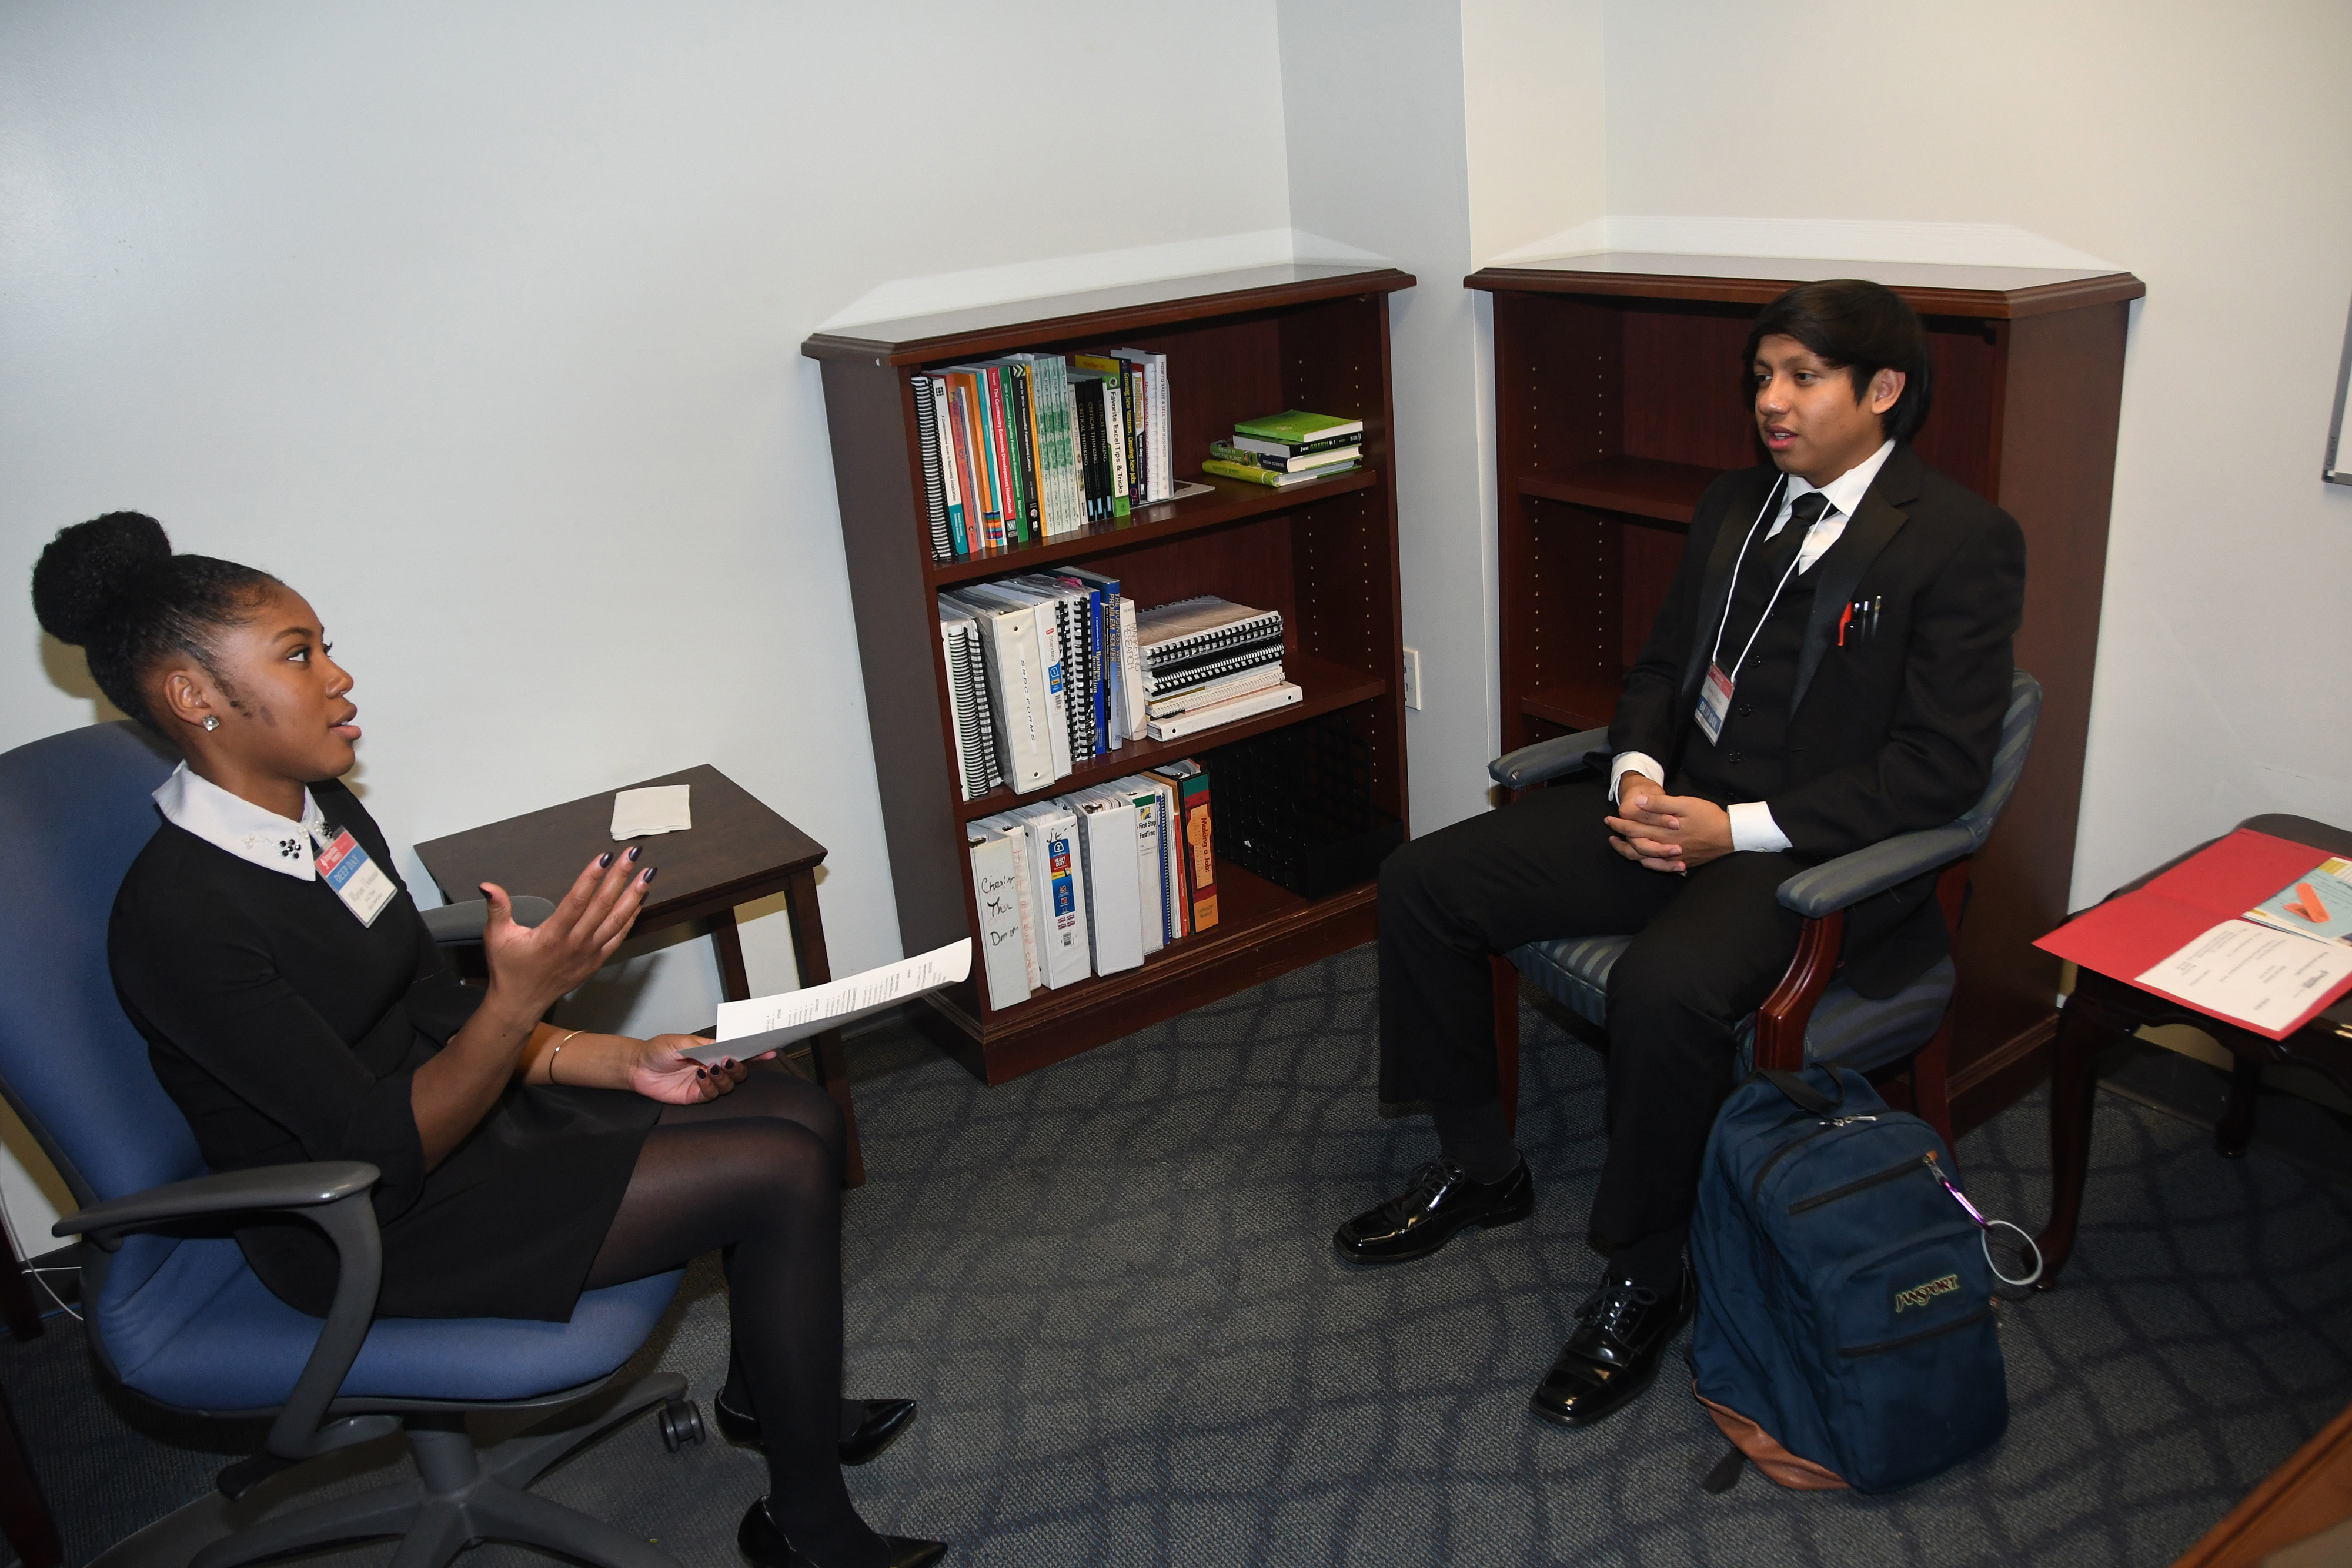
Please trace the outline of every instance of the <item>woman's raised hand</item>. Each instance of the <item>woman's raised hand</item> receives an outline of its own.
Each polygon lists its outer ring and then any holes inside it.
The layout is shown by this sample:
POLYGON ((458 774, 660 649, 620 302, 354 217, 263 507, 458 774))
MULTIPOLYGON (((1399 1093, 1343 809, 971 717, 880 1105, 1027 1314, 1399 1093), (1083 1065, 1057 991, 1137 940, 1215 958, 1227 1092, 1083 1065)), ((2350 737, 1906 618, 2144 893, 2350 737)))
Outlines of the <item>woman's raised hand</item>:
POLYGON ((551 915, 534 929, 514 922, 509 896, 497 884, 480 884, 489 907, 484 933, 484 946, 492 989, 507 989, 535 1017, 602 968, 630 931, 656 868, 635 869, 639 850, 634 846, 622 854, 608 852, 589 863, 551 915))

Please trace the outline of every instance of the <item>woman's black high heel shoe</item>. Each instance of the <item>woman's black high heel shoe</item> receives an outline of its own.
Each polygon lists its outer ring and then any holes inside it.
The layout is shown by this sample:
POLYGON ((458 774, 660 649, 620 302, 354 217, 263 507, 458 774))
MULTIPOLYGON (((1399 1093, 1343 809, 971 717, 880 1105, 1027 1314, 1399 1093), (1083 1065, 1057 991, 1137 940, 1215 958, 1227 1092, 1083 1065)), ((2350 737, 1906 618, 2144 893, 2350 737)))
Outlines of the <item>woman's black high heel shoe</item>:
MULTIPOLYGON (((740 1553, 758 1568, 821 1568, 814 1561, 793 1547, 775 1525, 766 1509, 765 1498, 753 1500, 739 1526, 738 1543, 740 1553)), ((883 1539, 889 1552, 888 1568, 926 1568, 940 1562, 947 1553, 946 1542, 885 1535, 883 1539)))
MULTIPOLYGON (((864 1465, 877 1457, 912 1425, 918 1413, 918 1404, 910 1399, 864 1400, 865 1416, 856 1428, 838 1444, 839 1462, 851 1466, 864 1465)), ((729 1407, 722 1396, 713 1399, 713 1406, 719 1433, 730 1443, 757 1448, 764 1447, 757 1418, 729 1407)))

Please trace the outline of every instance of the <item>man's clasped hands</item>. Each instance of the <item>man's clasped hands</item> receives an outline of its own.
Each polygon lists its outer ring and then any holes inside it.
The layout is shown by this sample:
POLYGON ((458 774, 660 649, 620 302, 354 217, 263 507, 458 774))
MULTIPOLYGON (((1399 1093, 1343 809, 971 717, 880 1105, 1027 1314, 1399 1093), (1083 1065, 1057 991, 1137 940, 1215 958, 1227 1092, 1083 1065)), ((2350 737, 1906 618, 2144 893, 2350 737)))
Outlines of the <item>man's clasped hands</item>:
POLYGON ((1652 871, 1681 873, 1733 852, 1730 820, 1725 809, 1701 798, 1668 795, 1660 782, 1631 769, 1622 775, 1618 790, 1618 815, 1606 818, 1617 852, 1652 871))

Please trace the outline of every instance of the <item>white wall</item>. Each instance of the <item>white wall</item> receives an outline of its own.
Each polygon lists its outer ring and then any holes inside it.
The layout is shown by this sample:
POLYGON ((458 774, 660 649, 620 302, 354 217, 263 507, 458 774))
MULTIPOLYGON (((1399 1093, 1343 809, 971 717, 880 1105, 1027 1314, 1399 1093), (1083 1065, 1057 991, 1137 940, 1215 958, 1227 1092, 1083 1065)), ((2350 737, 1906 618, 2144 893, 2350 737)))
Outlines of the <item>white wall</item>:
POLYGON ((1476 265, 1486 266, 1546 236, 1583 230, 1607 215, 1607 83, 1603 0, 1461 0, 1472 252, 1476 265))
MULTIPOLYGON (((0 9, 0 552, 22 574, 56 528, 118 507, 156 514, 181 547, 272 569, 312 597, 356 679, 365 738, 357 781, 399 845, 708 760, 831 847, 824 913, 836 969, 898 955, 816 368, 797 348, 816 325, 890 279, 1286 229, 1282 105, 1270 0, 1199 0, 1180 8, 1030 0, 1018 14, 939 0, 883 5, 540 4, 56 3, 0 9), (1081 111, 1088 87, 1117 94, 1171 81, 1184 111, 1160 118, 1081 111)), ((40 638, 23 590, 0 595, 0 644, 19 650, 0 694, 0 749, 100 716, 79 654, 40 638)), ((646 1029, 707 1022, 717 990, 705 941, 625 977, 605 1009, 646 1029)), ((756 982, 787 983, 781 919, 748 927, 756 982)))
POLYGON ((1461 16, 1451 7, 1402 0, 1278 0, 1291 210, 1297 227, 1388 256, 1418 279, 1418 287, 1390 296, 1403 639, 1423 656, 1423 709, 1407 715, 1412 825, 1421 834, 1485 809, 1486 763, 1492 755, 1495 663, 1489 633, 1494 599, 1491 473, 1483 413, 1489 383, 1463 277, 1472 268, 1461 16))
POLYGON ((1613 214, 2012 226, 2129 268, 2149 287, 2132 327, 2074 894, 2083 904, 2191 842, 2264 810, 2352 822, 2352 733, 2344 723, 2352 622, 2339 609, 2352 573, 2352 491, 2319 480, 2352 276, 2352 122, 2342 72, 2352 53, 2352 10, 2328 0, 2239 7, 2126 0, 1984 0, 1968 8, 1831 0, 1791 14, 1731 0, 1612 0, 1606 16, 1609 204, 1613 214))

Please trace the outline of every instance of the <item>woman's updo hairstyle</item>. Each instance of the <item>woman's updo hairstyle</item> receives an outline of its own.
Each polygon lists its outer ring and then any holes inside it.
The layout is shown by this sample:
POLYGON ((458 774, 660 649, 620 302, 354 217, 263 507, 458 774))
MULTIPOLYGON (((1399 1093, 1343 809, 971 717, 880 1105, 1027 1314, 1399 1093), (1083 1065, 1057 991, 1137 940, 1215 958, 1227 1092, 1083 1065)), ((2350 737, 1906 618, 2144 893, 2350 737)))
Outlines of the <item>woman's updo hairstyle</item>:
POLYGON ((38 623, 61 643, 84 647, 91 675, 111 704, 160 735, 166 734, 158 716, 150 710, 142 679, 156 662, 178 652, 193 657, 218 680, 211 652, 218 630, 241 623, 277 579, 255 569, 209 557, 173 553, 163 526, 146 515, 128 511, 110 513, 61 530, 41 554, 33 571, 32 594, 38 623))

